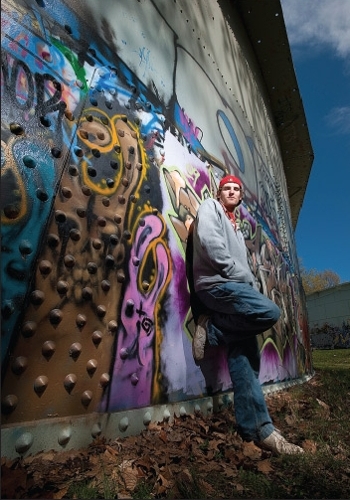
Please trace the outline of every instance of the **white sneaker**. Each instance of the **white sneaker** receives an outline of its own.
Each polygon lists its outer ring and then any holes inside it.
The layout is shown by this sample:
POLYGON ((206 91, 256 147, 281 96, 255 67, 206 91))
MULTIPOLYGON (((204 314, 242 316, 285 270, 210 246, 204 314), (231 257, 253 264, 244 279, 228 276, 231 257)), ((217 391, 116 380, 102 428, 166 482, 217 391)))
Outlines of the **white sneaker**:
POLYGON ((199 361, 204 358, 204 354, 205 346, 207 338, 207 322, 210 316, 206 315, 199 315, 198 322, 195 328, 192 344, 192 351, 193 357, 195 361, 199 361))
POLYGON ((263 448, 278 454, 287 454, 291 455, 293 454, 304 453, 303 448, 288 442, 283 436, 274 430, 268 437, 258 444, 263 448))

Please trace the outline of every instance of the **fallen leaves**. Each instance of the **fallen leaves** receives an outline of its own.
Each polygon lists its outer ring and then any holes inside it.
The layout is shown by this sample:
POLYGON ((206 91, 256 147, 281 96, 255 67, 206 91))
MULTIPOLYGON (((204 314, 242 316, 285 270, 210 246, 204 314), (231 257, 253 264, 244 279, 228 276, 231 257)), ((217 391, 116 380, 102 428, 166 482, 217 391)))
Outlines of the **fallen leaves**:
MULTIPOLYGON (((79 498, 71 489, 78 484, 86 484, 95 491, 98 498, 132 499, 136 490, 146 484, 149 489, 147 498, 189 498, 191 491, 204 491, 207 498, 224 498, 221 486, 228 492, 247 493, 247 488, 242 480, 241 472, 246 471, 273 481, 278 475, 278 468, 274 469, 271 453, 261 449, 252 442, 244 442, 237 433, 235 420, 232 408, 224 408, 220 413, 178 417, 171 421, 160 423, 151 423, 140 435, 120 438, 107 442, 102 438, 96 438, 87 449, 56 452, 52 450, 22 459, 10 460, 1 459, 2 481, 2 499, 52 498, 56 499, 79 498)), ((296 430, 304 429, 316 406, 326 419, 330 412, 330 407, 319 398, 314 397, 293 399, 287 391, 268 396, 267 401, 272 418, 287 439, 296 440, 296 430)), ((318 449, 314 441, 305 439, 302 444, 304 450, 314 455, 318 449)), ((340 447, 336 452, 341 459, 346 453, 340 447)))

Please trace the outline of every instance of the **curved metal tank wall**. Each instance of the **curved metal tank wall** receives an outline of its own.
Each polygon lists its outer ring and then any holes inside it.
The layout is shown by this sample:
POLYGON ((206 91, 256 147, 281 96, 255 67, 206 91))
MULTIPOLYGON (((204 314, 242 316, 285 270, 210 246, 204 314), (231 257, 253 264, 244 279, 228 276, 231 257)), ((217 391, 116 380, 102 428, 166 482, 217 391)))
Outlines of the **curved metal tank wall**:
POLYGON ((2 143, 1 198, 2 236, 2 423, 5 439, 5 453, 25 454, 47 447, 76 446, 106 432, 110 418, 124 414, 110 432, 133 432, 136 419, 147 425, 158 407, 165 418, 173 405, 196 402, 195 410, 214 393, 224 394, 232 389, 223 350, 212 348, 201 368, 196 366, 191 355, 192 318, 184 264, 187 230, 202 200, 213 195, 224 172, 238 174, 244 182, 245 199, 239 210, 252 268, 263 291, 281 306, 282 317, 276 327, 261 337, 262 366, 259 379, 266 385, 300 378, 310 373, 309 342, 297 275, 294 241, 282 162, 270 113, 254 71, 244 57, 250 46, 240 45, 216 2, 92 0, 70 2, 38 0, 18 1, 2 1, 2 143), (81 442, 71 438, 86 424, 89 430, 81 442))

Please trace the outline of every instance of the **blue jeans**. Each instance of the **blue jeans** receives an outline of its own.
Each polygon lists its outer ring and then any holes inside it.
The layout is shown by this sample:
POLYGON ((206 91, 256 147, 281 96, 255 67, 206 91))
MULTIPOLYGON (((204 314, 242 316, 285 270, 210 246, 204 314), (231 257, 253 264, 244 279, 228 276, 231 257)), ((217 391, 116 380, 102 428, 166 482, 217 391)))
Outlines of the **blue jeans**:
POLYGON ((276 323, 280 315, 280 311, 275 303, 246 283, 229 282, 198 293, 200 299, 211 312, 211 318, 208 322, 208 340, 210 345, 226 344, 228 349, 228 367, 233 386, 234 396, 234 406, 237 426, 241 437, 248 441, 262 441, 271 434, 274 429, 266 404, 260 383, 258 379, 260 364, 260 354, 256 336, 270 328, 276 323))

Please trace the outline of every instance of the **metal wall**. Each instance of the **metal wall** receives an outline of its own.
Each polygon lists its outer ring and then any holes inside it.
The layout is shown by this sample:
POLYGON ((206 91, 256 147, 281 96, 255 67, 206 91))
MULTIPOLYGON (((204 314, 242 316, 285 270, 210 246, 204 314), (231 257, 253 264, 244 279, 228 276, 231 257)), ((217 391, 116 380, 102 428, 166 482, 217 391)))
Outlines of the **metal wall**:
POLYGON ((242 177, 246 196, 238 214, 246 239, 251 265, 263 292, 279 305, 283 313, 276 327, 261 337, 262 366, 259 379, 265 384, 301 379, 311 371, 308 336, 304 303, 300 291, 288 197, 281 156, 272 118, 257 65, 244 29, 233 9, 229 26, 216 1, 87 0, 83 1, 5 0, 2 4, 2 155, 1 159, 2 277, 2 406, 3 454, 27 454, 39 449, 81 445, 100 434, 131 432, 158 416, 168 417, 175 408, 203 410, 214 393, 223 394, 232 388, 223 349, 211 349, 200 369, 193 361, 191 351, 193 326, 184 261, 187 231, 202 200, 214 194, 221 176, 228 171, 242 177), (77 433, 85 437, 74 442, 77 433))

